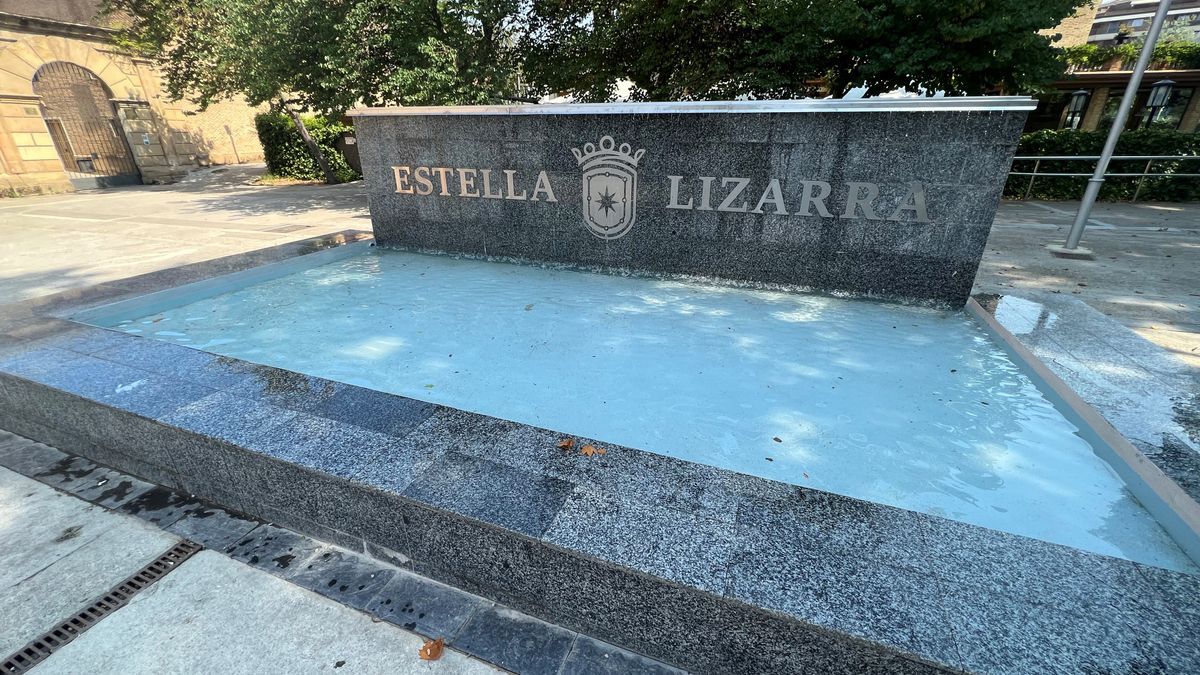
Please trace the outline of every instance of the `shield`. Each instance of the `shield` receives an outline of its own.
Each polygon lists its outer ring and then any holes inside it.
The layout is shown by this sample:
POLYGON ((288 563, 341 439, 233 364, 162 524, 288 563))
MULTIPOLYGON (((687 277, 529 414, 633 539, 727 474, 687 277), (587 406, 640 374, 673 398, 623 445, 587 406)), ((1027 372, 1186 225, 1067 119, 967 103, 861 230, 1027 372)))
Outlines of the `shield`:
POLYGON ((621 167, 609 164, 591 167, 583 173, 582 178, 584 219, 590 231, 597 236, 604 239, 615 239, 621 237, 633 226, 636 215, 636 174, 621 167))

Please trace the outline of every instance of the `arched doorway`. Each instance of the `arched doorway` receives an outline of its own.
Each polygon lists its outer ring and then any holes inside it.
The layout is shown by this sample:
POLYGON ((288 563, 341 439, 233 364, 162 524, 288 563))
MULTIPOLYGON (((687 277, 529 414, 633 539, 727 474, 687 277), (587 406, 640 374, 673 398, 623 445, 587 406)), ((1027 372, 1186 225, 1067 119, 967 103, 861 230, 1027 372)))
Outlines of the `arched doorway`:
POLYGON ((41 97, 42 114, 71 183, 78 189, 139 184, 141 179, 109 92, 103 82, 93 72, 72 63, 59 61, 45 64, 35 74, 32 81, 34 93, 41 97))

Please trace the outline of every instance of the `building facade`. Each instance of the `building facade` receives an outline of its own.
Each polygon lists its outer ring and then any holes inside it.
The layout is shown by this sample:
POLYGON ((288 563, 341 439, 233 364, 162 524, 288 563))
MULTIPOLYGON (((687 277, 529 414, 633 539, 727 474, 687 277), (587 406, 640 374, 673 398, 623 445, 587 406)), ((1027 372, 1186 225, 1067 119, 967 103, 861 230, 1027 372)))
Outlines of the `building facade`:
POLYGON ((124 184, 172 182, 193 169, 209 165, 261 161, 263 155, 252 120, 257 111, 241 102, 223 102, 198 112, 183 102, 170 102, 164 94, 162 82, 151 62, 125 54, 113 45, 114 30, 96 23, 97 0, 83 0, 49 3, 38 0, 0 0, 0 193, 9 195, 65 191, 124 184))
MULTIPOLYGON (((1118 105, 1130 78, 1140 45, 1158 5, 1158 0, 1109 0, 1085 6, 1053 31, 1063 36, 1056 44, 1067 49, 1071 63, 1067 77, 1053 84, 1053 92, 1039 97, 1039 107, 1029 118, 1025 131, 1045 129, 1076 129, 1090 131, 1108 131, 1115 117, 1118 105)), ((1200 0, 1176 0, 1169 11, 1167 27, 1142 82, 1125 129, 1152 128, 1194 133, 1200 124, 1200 0)))

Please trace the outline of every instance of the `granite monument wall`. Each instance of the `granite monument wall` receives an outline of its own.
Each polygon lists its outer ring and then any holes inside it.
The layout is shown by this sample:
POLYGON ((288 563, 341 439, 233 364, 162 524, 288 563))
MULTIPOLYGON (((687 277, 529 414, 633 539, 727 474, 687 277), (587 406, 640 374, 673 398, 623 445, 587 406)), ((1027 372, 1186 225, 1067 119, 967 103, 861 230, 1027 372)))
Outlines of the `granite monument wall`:
POLYGON ((968 297, 1025 117, 1035 103, 1024 97, 840 100, 811 101, 365 109, 353 112, 376 239, 380 246, 496 258, 512 258, 612 269, 707 276, 800 286, 819 291, 961 307, 968 297))

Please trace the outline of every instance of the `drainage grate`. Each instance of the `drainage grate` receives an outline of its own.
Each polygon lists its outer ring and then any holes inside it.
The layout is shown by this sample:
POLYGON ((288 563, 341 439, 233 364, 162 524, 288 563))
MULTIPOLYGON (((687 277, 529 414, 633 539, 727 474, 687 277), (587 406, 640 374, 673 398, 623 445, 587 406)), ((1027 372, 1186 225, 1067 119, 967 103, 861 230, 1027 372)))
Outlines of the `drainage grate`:
POLYGON ((76 638, 106 616, 128 603, 134 596, 160 579, 203 548, 199 543, 183 540, 73 616, 34 640, 5 659, 0 666, 0 675, 14 675, 25 673, 56 651, 76 638))

